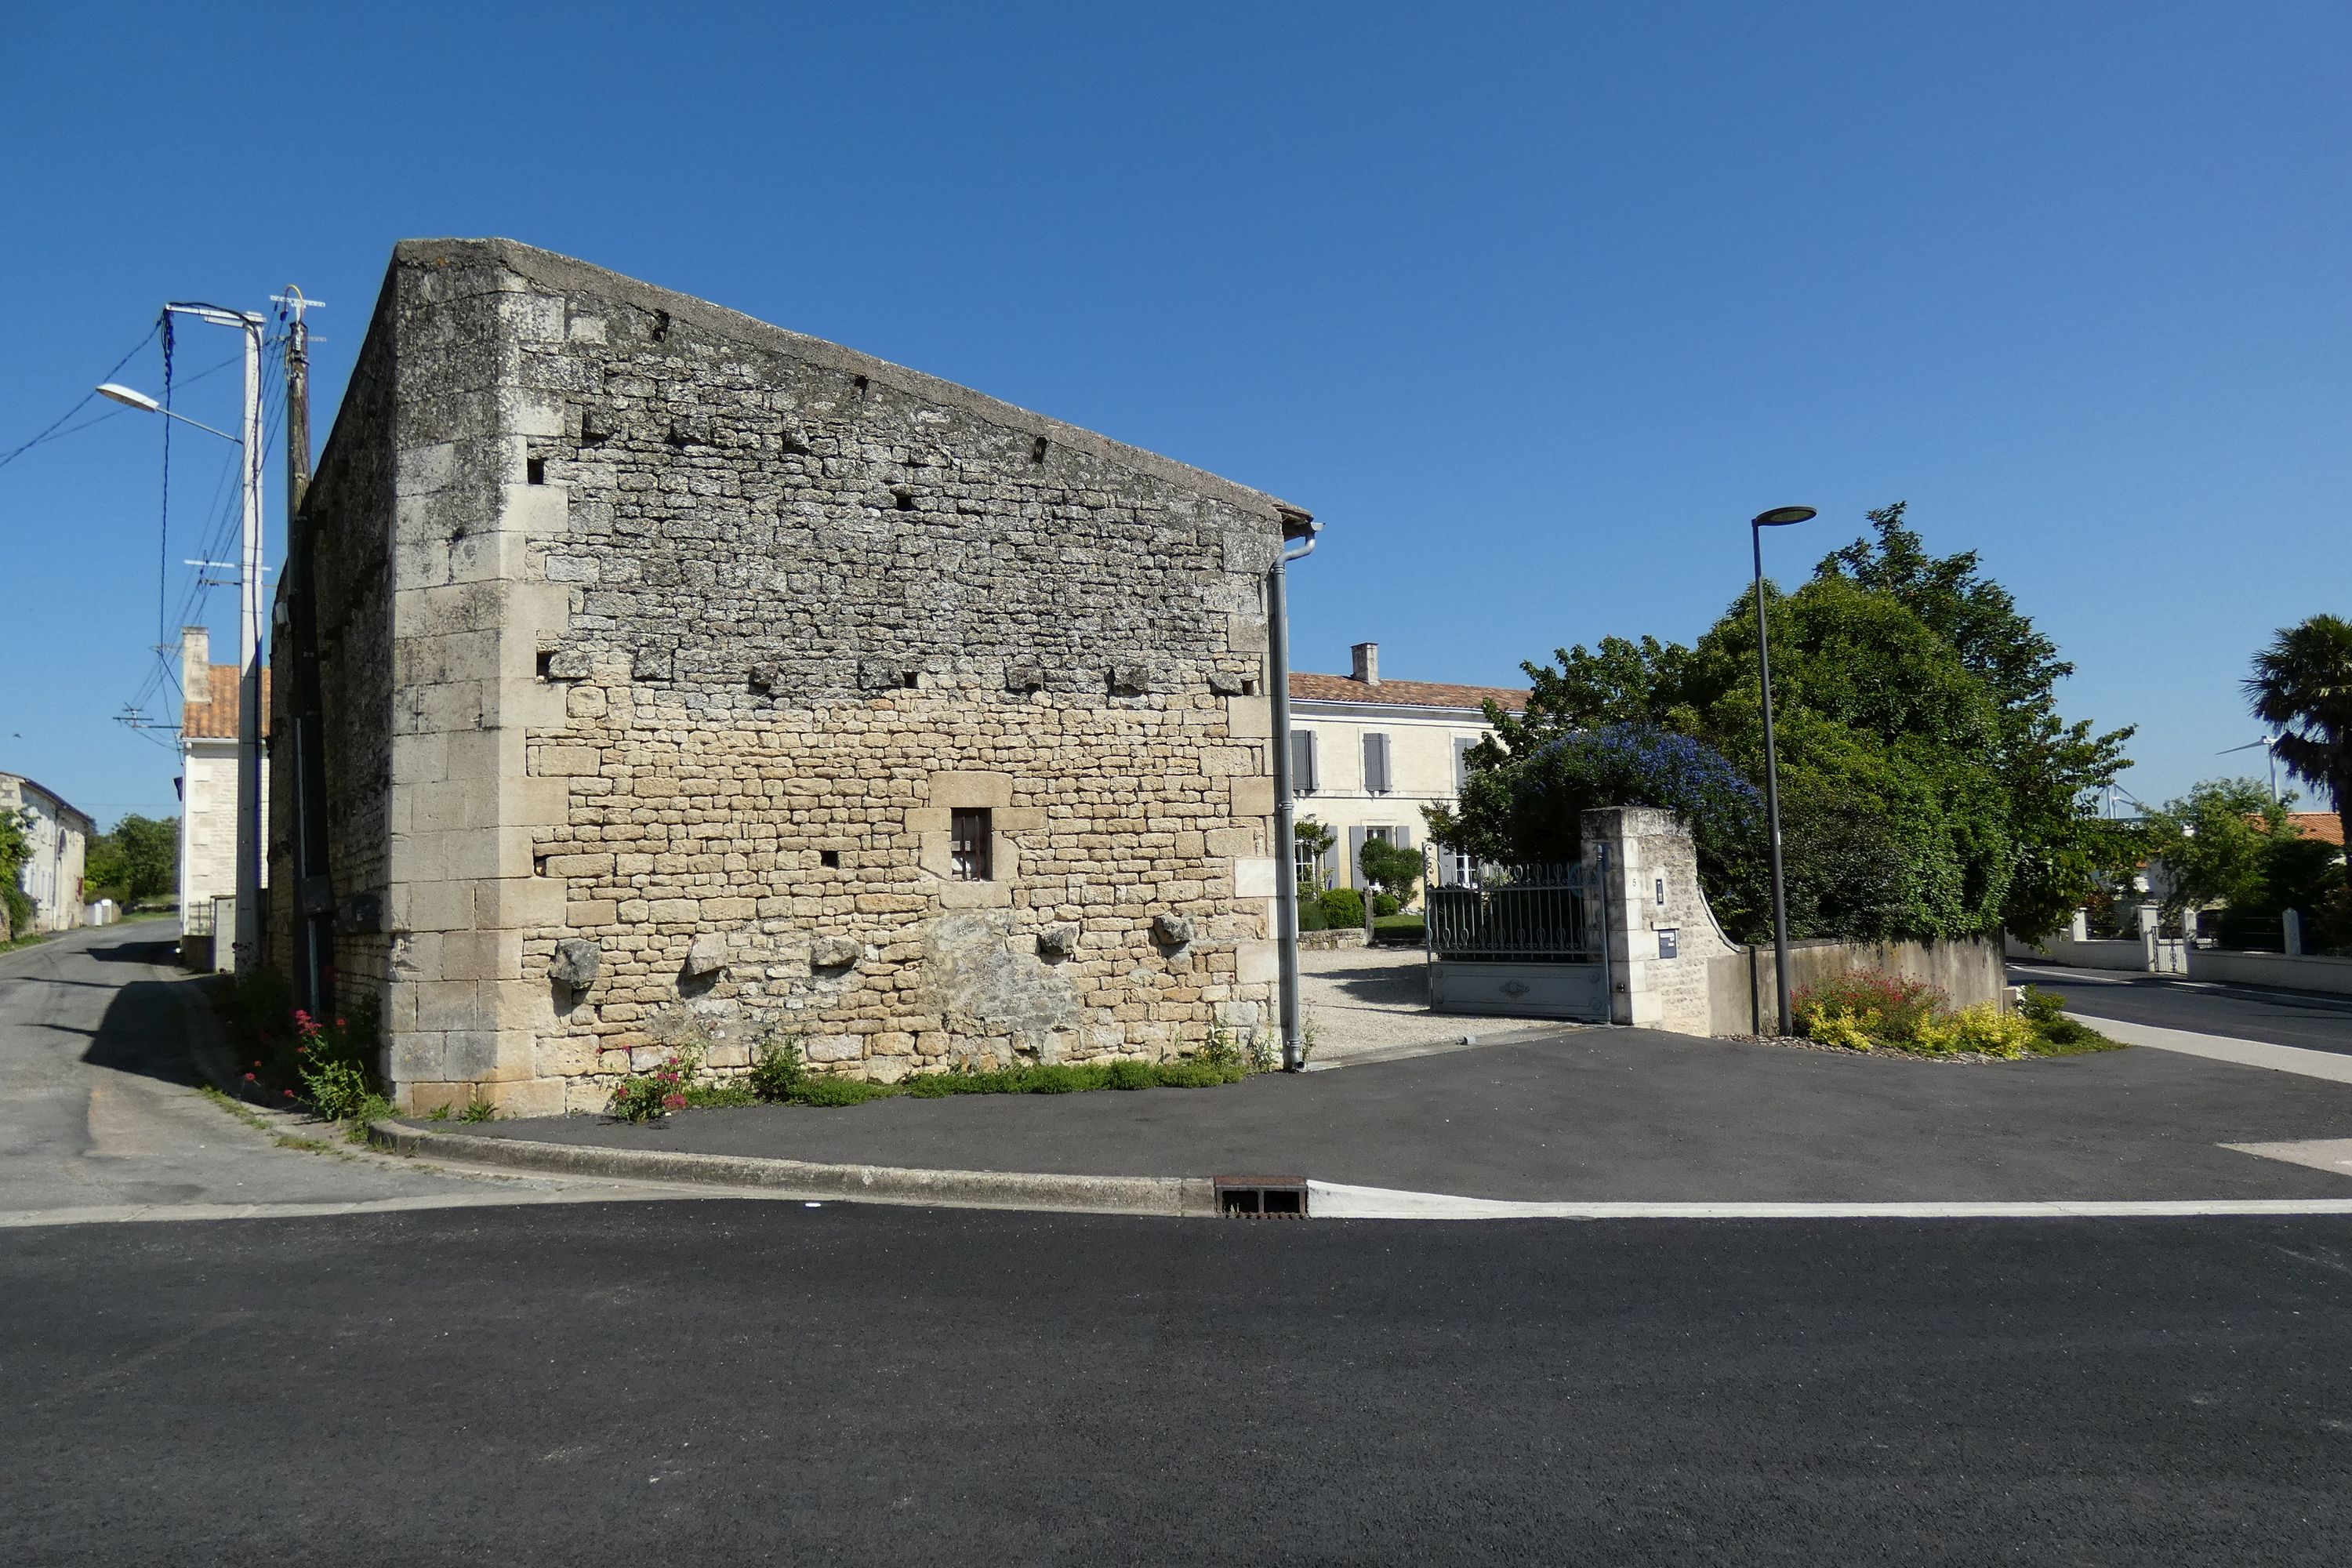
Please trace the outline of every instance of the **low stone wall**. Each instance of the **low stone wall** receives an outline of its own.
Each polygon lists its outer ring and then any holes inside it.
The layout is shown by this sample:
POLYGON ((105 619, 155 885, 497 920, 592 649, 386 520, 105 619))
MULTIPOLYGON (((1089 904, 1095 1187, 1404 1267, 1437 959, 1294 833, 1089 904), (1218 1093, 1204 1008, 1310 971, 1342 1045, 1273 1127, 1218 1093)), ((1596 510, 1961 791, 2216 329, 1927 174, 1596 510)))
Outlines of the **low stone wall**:
POLYGON ((1316 951, 1333 951, 1350 948, 1361 948, 1367 945, 1366 935, 1360 928, 1343 928, 1299 932, 1299 943, 1302 950, 1316 951))
POLYGON ((2187 972, 2184 943, 2178 938, 2074 939, 2064 935, 2053 935, 2031 943, 2011 935, 2004 940, 2006 956, 2058 963, 2081 968, 2127 972, 2182 973, 2187 972))
POLYGON ((2005 940, 2006 956, 2061 963, 2074 967, 2103 970, 2147 972, 2148 965, 2146 944, 2138 939, 2099 939, 2076 941, 2063 935, 2055 935, 2030 943, 2011 935, 2005 940))
POLYGON ((2352 994, 2352 959, 2225 951, 2217 949, 2194 949, 2188 953, 2187 973, 2191 980, 2272 986, 2338 994, 2352 994))
MULTIPOLYGON (((1989 1002, 2005 1009, 2008 1005, 2003 953, 1999 944, 1981 939, 1941 942, 1859 942, 1809 938, 1790 942, 1790 963, 1792 994, 1846 973, 1876 972, 1932 984, 1941 989, 1956 1007, 1989 1002)), ((1708 977, 1713 1034, 1764 1034, 1777 1027, 1776 954, 1771 945, 1743 947, 1710 961, 1708 977)))

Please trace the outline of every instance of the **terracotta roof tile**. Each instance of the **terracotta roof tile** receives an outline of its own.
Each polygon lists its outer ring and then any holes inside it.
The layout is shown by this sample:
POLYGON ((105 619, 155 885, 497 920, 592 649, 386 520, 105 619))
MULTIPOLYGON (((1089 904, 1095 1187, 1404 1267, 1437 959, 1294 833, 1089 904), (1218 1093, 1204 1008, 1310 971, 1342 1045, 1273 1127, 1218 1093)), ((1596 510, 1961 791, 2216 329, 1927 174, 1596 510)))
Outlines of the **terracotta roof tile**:
POLYGON ((2342 823, 2338 814, 2331 812, 2289 813, 2288 823, 2300 836, 2339 846, 2345 843, 2342 823))
POLYGON ((1295 672, 1288 678, 1292 700, 1476 710, 1489 698, 1509 711, 1524 710, 1529 691, 1523 689, 1383 679, 1376 684, 1361 682, 1346 676, 1295 672))
MULTIPOLYGON (((208 682, 211 700, 204 703, 184 702, 182 732, 184 739, 236 739, 239 735, 239 666, 212 664, 208 682)), ((269 706, 270 671, 266 668, 261 673, 263 710, 266 716, 269 706)))

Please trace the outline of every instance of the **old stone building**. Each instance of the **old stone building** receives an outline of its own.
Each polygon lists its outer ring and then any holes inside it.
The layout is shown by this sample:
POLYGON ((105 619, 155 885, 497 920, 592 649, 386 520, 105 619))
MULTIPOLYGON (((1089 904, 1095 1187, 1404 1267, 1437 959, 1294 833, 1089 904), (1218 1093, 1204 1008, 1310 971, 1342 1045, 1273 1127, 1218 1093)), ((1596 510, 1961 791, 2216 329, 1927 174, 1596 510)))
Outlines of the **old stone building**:
POLYGON ((272 956, 291 965, 314 921, 341 1005, 379 1001, 394 1091, 412 1110, 480 1094, 523 1113, 600 1105, 614 1077, 679 1040, 705 1040, 714 1067, 740 1065, 762 1034, 798 1036, 815 1066, 887 1079, 966 1061, 1160 1057, 1265 1026, 1273 996, 1270 722, 1264 574, 1306 515, 1265 495, 886 363, 506 240, 405 242, 399 247, 298 528, 275 647, 274 790, 272 956))

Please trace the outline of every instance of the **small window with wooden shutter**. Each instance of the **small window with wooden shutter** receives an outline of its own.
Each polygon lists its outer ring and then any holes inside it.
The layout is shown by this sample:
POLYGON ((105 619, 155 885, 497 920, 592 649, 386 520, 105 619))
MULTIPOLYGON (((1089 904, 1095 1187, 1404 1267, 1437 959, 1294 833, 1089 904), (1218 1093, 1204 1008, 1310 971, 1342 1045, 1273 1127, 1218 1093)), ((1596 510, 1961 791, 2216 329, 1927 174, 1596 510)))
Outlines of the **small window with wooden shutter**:
POLYGON ((1470 766, 1467 760, 1468 754, 1479 742, 1475 738, 1456 736, 1454 740, 1454 781, 1457 793, 1466 788, 1469 777, 1470 766))
POLYGON ((1367 732, 1363 737, 1363 766, 1364 786, 1368 793, 1377 794, 1388 793, 1391 788, 1390 756, 1390 736, 1381 732, 1367 732))
POLYGON ((1291 782, 1294 794, 1304 795, 1315 793, 1319 785, 1317 769, 1316 734, 1311 731, 1293 730, 1290 736, 1292 758, 1291 782))

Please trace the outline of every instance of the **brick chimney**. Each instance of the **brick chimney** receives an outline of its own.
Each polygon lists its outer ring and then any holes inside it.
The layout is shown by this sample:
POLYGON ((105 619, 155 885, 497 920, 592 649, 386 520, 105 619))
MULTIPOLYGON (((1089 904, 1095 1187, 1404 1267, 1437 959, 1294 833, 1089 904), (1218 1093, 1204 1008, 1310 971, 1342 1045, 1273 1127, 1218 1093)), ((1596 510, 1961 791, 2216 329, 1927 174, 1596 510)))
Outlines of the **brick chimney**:
POLYGON ((1376 688, 1380 683, 1378 669, 1378 644, 1371 641, 1352 645, 1353 667, 1353 679, 1361 683, 1376 688))
POLYGON ((210 688, 209 630, 201 626, 184 627, 181 641, 181 684, 184 702, 194 705, 206 704, 211 700, 210 688))

